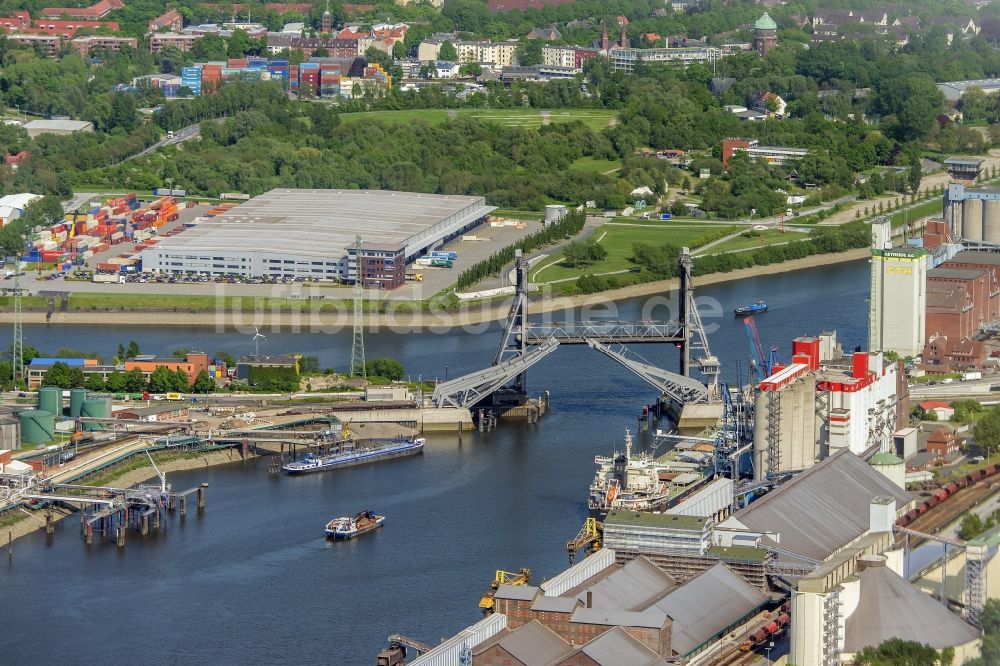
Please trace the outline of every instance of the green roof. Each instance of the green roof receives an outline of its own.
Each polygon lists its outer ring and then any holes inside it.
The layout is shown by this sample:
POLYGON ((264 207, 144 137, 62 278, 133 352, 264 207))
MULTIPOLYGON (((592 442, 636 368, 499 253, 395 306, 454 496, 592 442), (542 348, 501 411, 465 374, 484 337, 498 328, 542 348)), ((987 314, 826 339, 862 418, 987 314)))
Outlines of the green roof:
POLYGON ((764 548, 758 548, 747 546, 734 546, 730 547, 716 546, 711 546, 707 552, 708 556, 729 561, 763 561, 766 557, 768 551, 764 548))
POLYGON ((755 30, 777 30, 777 25, 770 17, 766 11, 757 21, 753 26, 755 30))
POLYGON ((649 527, 695 530, 702 531, 709 518, 682 515, 628 511, 610 511, 604 522, 606 526, 611 524, 630 525, 639 525, 649 527))
POLYGON ((880 452, 873 456, 870 461, 872 465, 891 465, 902 464, 903 460, 891 453, 887 452, 880 452))

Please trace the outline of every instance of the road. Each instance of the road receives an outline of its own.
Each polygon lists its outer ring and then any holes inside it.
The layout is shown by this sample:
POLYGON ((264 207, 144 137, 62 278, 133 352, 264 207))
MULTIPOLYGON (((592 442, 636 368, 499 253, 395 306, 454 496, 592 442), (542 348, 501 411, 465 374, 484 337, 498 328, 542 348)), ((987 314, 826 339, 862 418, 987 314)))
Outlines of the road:
MULTIPOLYGON (((175 145, 195 138, 200 136, 200 123, 187 126, 174 132, 173 136, 164 138, 140 152, 124 159, 124 162, 153 153, 160 148, 170 145, 175 145)), ((216 119, 216 122, 222 122, 226 119, 216 119)))

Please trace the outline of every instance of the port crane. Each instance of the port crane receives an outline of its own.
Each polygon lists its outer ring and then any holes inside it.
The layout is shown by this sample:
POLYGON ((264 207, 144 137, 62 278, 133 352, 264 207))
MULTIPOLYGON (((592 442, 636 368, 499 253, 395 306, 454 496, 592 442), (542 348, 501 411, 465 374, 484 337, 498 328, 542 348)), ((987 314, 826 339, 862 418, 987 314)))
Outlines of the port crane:
POLYGON ((483 610, 484 614, 489 614, 493 612, 494 606, 494 597, 500 586, 504 584, 518 586, 526 586, 531 577, 531 571, 527 568, 521 568, 517 573, 501 570, 496 570, 494 579, 490 585, 490 589, 482 597, 479 603, 479 607, 483 610))
POLYGON ((584 557, 590 554, 597 551, 602 547, 603 537, 603 523, 598 521, 593 517, 588 517, 576 537, 568 541, 566 545, 570 565, 574 564, 575 559, 577 552, 584 551, 584 557))
POLYGON ((745 329, 749 340, 751 351, 751 361, 758 377, 758 381, 763 381, 772 371, 775 365, 779 362, 778 353, 779 349, 775 344, 769 348, 769 352, 765 357, 764 350, 756 324, 752 316, 746 316, 744 320, 745 329))

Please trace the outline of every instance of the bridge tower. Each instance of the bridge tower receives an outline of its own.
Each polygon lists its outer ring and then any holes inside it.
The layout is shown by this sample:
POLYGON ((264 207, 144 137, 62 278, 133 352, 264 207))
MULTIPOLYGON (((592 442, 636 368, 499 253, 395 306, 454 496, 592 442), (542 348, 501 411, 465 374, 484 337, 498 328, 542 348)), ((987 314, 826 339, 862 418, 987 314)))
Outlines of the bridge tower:
MULTIPOLYGON (((527 295, 528 273, 528 265, 520 249, 515 249, 515 295, 506 321, 503 335, 493 360, 493 366, 498 366, 511 359, 523 356, 527 350, 527 341, 526 330, 528 300, 527 295)), ((526 393, 526 372, 522 371, 505 387, 508 401, 512 398, 522 400, 526 393)))

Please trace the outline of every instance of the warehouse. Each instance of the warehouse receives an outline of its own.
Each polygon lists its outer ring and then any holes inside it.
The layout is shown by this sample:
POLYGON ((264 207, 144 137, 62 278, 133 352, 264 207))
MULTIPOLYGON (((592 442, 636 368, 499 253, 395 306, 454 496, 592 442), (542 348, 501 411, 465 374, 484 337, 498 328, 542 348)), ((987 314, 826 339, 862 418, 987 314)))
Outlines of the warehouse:
POLYGON ((361 276, 363 286, 391 289, 403 285, 405 264, 480 224, 494 208, 486 205, 484 197, 441 195, 387 191, 274 189, 213 218, 199 222, 196 227, 174 237, 165 238, 142 253, 145 270, 325 280, 354 280, 357 274, 355 238, 362 237, 361 276))

